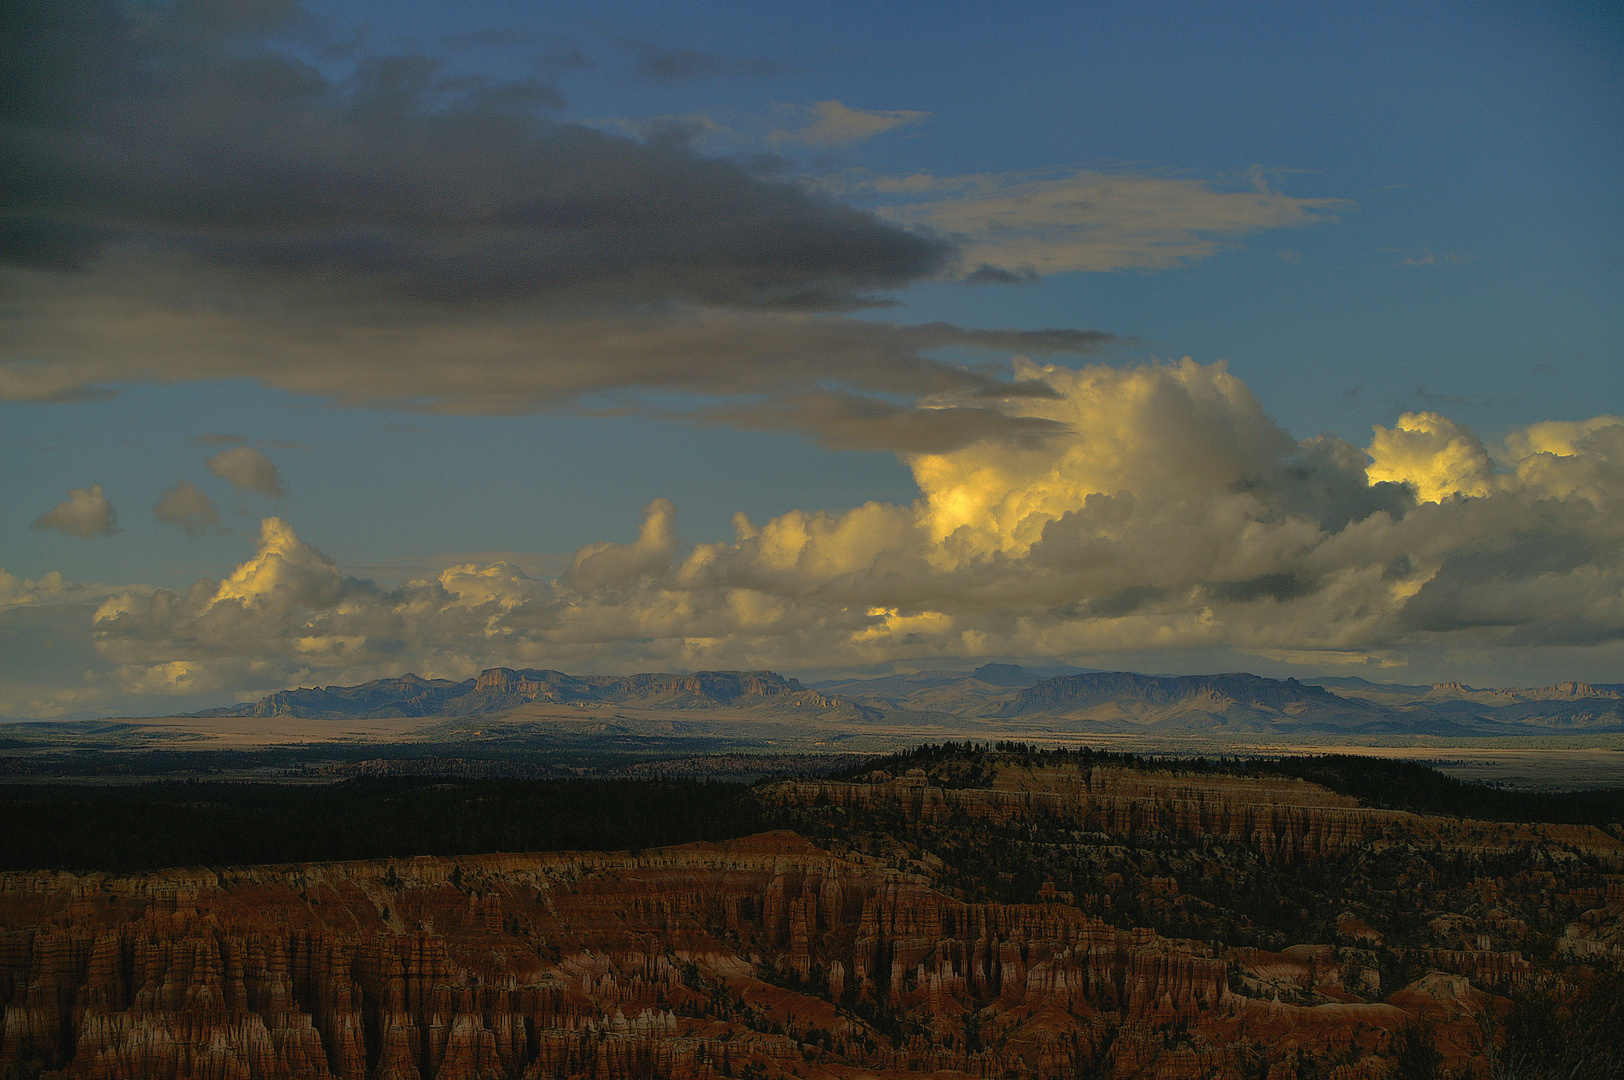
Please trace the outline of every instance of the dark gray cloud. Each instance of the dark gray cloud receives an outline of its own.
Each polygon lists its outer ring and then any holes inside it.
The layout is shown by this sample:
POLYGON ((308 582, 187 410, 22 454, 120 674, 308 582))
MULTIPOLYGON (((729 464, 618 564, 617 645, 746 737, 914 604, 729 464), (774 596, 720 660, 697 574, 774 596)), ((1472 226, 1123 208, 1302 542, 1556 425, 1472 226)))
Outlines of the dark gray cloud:
POLYGON ((106 245, 131 240, 192 253, 214 264, 326 276, 382 295, 453 303, 511 299, 602 299, 825 308, 859 305, 867 291, 904 285, 941 269, 948 246, 786 185, 757 180, 734 162, 700 158, 674 147, 636 142, 546 117, 563 99, 546 83, 449 77, 435 60, 421 56, 367 57, 343 84, 247 35, 290 25, 297 12, 289 5, 186 5, 136 12, 85 1, 29 7, 15 34, 20 66, 5 73, 5 260, 13 265, 84 269, 106 245))
POLYGON ((638 133, 646 143, 668 149, 686 150, 692 148, 696 142, 706 134, 709 128, 702 120, 689 117, 658 117, 641 126, 638 133))
POLYGON ((1278 475, 1270 480, 1268 486, 1278 490, 1281 503, 1289 512, 1314 519, 1326 530, 1335 531, 1354 521, 1359 521, 1378 511, 1384 511, 1394 518, 1401 517, 1416 504, 1415 492, 1405 485, 1389 481, 1370 482, 1366 474, 1366 456, 1363 451, 1333 436, 1321 435, 1301 442, 1294 453, 1281 462, 1278 475))
MULTIPOLYGON (((0 323, 0 398, 67 401, 127 382, 248 377, 276 387, 352 402, 412 408, 507 412, 564 406, 594 394, 668 390, 800 400, 814 387, 902 397, 975 391, 998 399, 1020 391, 931 356, 944 347, 1086 355, 1114 339, 1081 330, 1006 331, 848 319, 839 313, 888 303, 885 292, 946 273, 957 262, 952 244, 820 196, 744 162, 694 154, 694 128, 675 121, 640 141, 557 120, 561 94, 550 82, 451 76, 430 56, 353 56, 353 74, 340 82, 276 43, 286 36, 309 53, 317 25, 293 3, 224 2, 128 7, 100 0, 23 4, 0 67, 0 271, 9 302, 0 323)), ((720 58, 651 50, 668 71, 712 70, 720 58)), ((962 428, 926 417, 896 422, 900 447, 916 447, 922 431, 962 428)), ((828 409, 776 411, 779 423, 807 428, 835 418, 828 409)))
POLYGON ((1404 626, 1432 633, 1501 630, 1507 643, 1526 644, 1542 643, 1589 644, 1624 638, 1624 623, 1618 619, 1619 599, 1617 576, 1624 567, 1624 549, 1617 526, 1598 528, 1594 507, 1576 500, 1546 500, 1524 507, 1526 516, 1514 522, 1514 530, 1474 533, 1466 545, 1443 558, 1436 573, 1409 599, 1402 612, 1404 626))
POLYGON ((1069 430, 1064 424, 1043 418, 1015 415, 993 408, 956 406, 920 409, 873 397, 831 392, 813 392, 760 402, 720 405, 697 414, 702 421, 744 429, 776 430, 799 426, 808 428, 821 444, 837 450, 888 450, 900 453, 950 452, 983 441, 1029 446, 1069 430))
POLYGON ((1016 285, 1034 283, 1040 279, 1034 269, 1026 268, 1019 272, 987 264, 983 264, 963 278, 965 284, 1011 284, 1016 285))
POLYGON ((1261 575, 1242 581, 1212 583, 1209 590, 1215 598, 1228 603, 1248 603, 1262 599, 1270 599, 1281 602, 1289 601, 1313 595, 1320 588, 1317 582, 1293 571, 1261 575))

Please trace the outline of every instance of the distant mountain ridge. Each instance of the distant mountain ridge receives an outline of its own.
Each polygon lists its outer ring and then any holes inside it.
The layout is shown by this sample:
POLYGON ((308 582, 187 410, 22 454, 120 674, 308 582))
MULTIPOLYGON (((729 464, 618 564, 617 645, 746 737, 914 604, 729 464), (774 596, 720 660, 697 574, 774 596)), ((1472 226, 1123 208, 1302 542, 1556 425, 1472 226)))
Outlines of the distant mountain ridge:
POLYGON ((494 715, 531 703, 576 704, 609 704, 676 709, 708 709, 765 706, 794 710, 833 710, 844 703, 769 671, 708 671, 685 674, 650 673, 627 676, 578 676, 552 670, 493 668, 463 682, 424 679, 413 674, 347 687, 302 688, 274 693, 260 701, 196 713, 198 717, 292 717, 314 719, 409 717, 471 717, 494 715))
POLYGON ((1109 703, 1120 704, 1169 705, 1197 697, 1278 709, 1307 704, 1345 704, 1345 700, 1324 688, 1292 679, 1276 680, 1245 673, 1184 676, 1152 676, 1126 672, 1100 672, 1053 678, 1019 692, 998 715, 1016 715, 1036 711, 1056 711, 1109 703))
POLYGON ((816 689, 770 671, 711 671, 610 676, 574 675, 550 669, 493 668, 462 682, 407 675, 360 684, 280 691, 255 702, 193 714, 197 717, 284 717, 323 720, 423 717, 448 721, 479 720, 535 705, 645 710, 647 714, 687 711, 714 724, 747 711, 794 725, 866 725, 883 719, 923 728, 1002 728, 1018 721, 1058 733, 1257 734, 1418 734, 1468 736, 1624 732, 1624 685, 1571 682, 1533 689, 1476 689, 1452 682, 1422 686, 1372 683, 1362 679, 1280 680, 1242 672, 1177 676, 1091 671, 1046 678, 1014 664, 989 663, 969 672, 934 671, 829 682, 816 689))
POLYGON ((988 664, 969 672, 934 671, 824 682, 819 688, 874 707, 993 721, 1025 721, 1069 731, 1241 734, 1349 733, 1467 736, 1624 732, 1624 684, 1569 682, 1538 688, 1475 689, 1454 683, 1419 685, 1375 683, 1356 677, 1281 680, 1245 673, 1167 676, 1122 672, 1082 671, 1045 679, 1014 664, 988 664))
POLYGON ((1124 672, 1101 672, 1053 678, 1015 693, 992 715, 1003 718, 1049 718, 1167 733, 1232 732, 1273 732, 1285 730, 1351 731, 1386 731, 1403 726, 1388 709, 1374 703, 1344 698, 1320 686, 1241 673, 1183 676, 1153 676, 1124 672))
POLYGON ((1509 726, 1513 732, 1537 726, 1551 732, 1624 730, 1624 684, 1569 681, 1542 687, 1475 688, 1458 682, 1439 682, 1427 686, 1375 683, 1356 678, 1330 678, 1313 680, 1350 700, 1359 700, 1391 709, 1401 715, 1424 715, 1466 723, 1491 722, 1509 726))

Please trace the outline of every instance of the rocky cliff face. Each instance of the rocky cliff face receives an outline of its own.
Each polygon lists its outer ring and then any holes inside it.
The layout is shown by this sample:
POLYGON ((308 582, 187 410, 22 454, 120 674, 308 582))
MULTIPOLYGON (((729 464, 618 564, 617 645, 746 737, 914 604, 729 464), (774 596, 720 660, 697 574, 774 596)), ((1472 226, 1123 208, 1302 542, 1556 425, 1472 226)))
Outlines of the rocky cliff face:
POLYGON ((12 875, 0 881, 1 1076, 28 1076, 47 1068, 68 1077, 176 1077, 503 1078, 577 1075, 706 1077, 744 1071, 940 1068, 1003 1072, 1031 1056, 1063 1071, 1101 1011, 1127 1023, 1197 1017, 1228 1007, 1227 963, 1201 948, 1107 925, 1062 905, 967 905, 947 898, 911 876, 828 853, 783 833, 729 845, 695 846, 631 856, 514 856, 253 868, 117 879, 63 874, 12 875), (1027 1022, 1037 1012, 1064 1018, 1065 1038, 1027 1022), (906 1033, 884 1023, 898 1011, 928 1018, 906 1033), (997 1052, 988 1048, 993 1023, 1018 1035, 997 1052), (980 1014, 989 1021, 967 1039, 964 1018, 980 1014))
POLYGON ((1624 843, 1595 827, 1563 825, 1513 825, 1418 815, 1402 811, 1360 806, 1357 800, 1304 781, 1284 778, 1155 773, 1125 767, 1064 765, 1034 769, 1006 765, 983 787, 955 787, 931 782, 925 775, 871 776, 857 783, 832 780, 784 781, 769 788, 764 797, 786 805, 843 807, 898 815, 913 822, 942 823, 958 816, 1004 824, 1024 820, 1063 819, 1082 829, 1134 842, 1158 837, 1194 839, 1245 846, 1272 860, 1294 862, 1347 856, 1368 845, 1400 843, 1422 849, 1491 854, 1526 850, 1542 844, 1560 844, 1614 861, 1624 858, 1624 843))
POLYGON ((1624 859, 1619 842, 1593 830, 1498 826, 1362 810, 1349 800, 1295 781, 1149 773, 1114 767, 1029 768, 1007 762, 980 787, 943 787, 922 772, 849 783, 783 783, 768 790, 784 811, 847 818, 849 839, 819 846, 791 832, 635 853, 502 855, 167 871, 140 877, 20 872, 0 877, 0 1078, 340 1078, 344 1080, 618 1080, 831 1077, 949 1071, 981 1077, 1210 1077, 1335 1075, 1345 1080, 1387 1076, 1394 1031, 1419 1015, 1433 1025, 1450 1062, 1467 1062, 1488 991, 1624 952, 1624 859), (932 836, 970 835, 985 850, 1044 830, 1063 838, 1035 866, 1088 842, 1100 861, 1094 894, 1080 896, 1046 881, 1019 902, 971 901, 930 846, 932 836), (1214 899, 1264 917, 1251 892, 1282 880, 1302 866, 1305 881, 1331 881, 1349 867, 1387 891, 1328 910, 1324 938, 1268 948, 1169 931, 1218 918, 1214 899), (858 850, 864 815, 901 823, 873 853, 858 850))
POLYGON ((793 781, 774 786, 769 796, 791 804, 845 806, 894 811, 916 821, 943 822, 957 814, 1004 823, 1030 818, 1069 818, 1080 828, 1132 840, 1155 835, 1185 835, 1250 846, 1273 858, 1296 861, 1346 854, 1360 845, 1396 831, 1415 833, 1420 822, 1412 814, 1360 807, 1355 800, 1300 781, 1214 776, 1195 780, 1150 776, 1127 768, 1099 767, 1020 772, 1004 769, 996 787, 961 789, 929 785, 920 777, 886 778, 877 782, 793 781))

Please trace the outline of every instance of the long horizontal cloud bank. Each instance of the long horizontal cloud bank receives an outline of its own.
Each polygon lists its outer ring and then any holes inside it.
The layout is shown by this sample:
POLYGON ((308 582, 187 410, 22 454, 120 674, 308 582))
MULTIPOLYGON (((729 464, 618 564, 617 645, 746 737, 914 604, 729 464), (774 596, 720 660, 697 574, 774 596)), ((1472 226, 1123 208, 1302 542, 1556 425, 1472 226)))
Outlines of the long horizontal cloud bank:
MULTIPOLYGON (((761 175, 744 160, 707 158, 668 138, 637 141, 561 120, 564 97, 551 82, 456 76, 426 55, 370 55, 323 38, 317 20, 283 0, 165 4, 31 0, 7 16, 13 62, 0 69, 0 400, 66 401, 134 383, 239 378, 346 403, 479 414, 590 406, 659 408, 641 396, 671 392, 719 399, 701 422, 800 429, 832 446, 949 452, 989 437, 1026 445, 1048 428, 984 407, 985 400, 1028 392, 941 358, 943 350, 1083 358, 1113 343, 1113 335, 1092 330, 985 331, 944 324, 909 326, 854 314, 921 280, 1022 281, 1041 273, 1166 266, 1204 257, 1241 235, 1326 220, 1335 203, 1290 198, 1258 182, 1246 191, 1218 191, 1199 181, 1091 174, 881 178, 838 191, 761 175), (875 213, 840 202, 847 197, 877 204, 875 213)), ((924 113, 858 111, 824 101, 809 132, 924 121, 924 113)))
POLYGON ((799 510, 758 525, 739 516, 733 541, 684 546, 670 502, 652 503, 633 542, 589 544, 557 580, 531 579, 508 565, 462 565, 394 589, 350 577, 282 520, 266 519, 257 552, 224 581, 201 580, 185 594, 159 590, 109 596, 94 614, 94 646, 126 692, 201 693, 369 678, 404 671, 457 676, 498 664, 603 670, 781 666, 795 671, 1000 656, 1111 662, 1113 658, 1210 650, 1318 667, 1395 664, 1417 655, 1488 671, 1511 650, 1554 649, 1571 659, 1618 657, 1624 618, 1624 418, 1532 425, 1507 440, 1512 458, 1498 469, 1475 434, 1434 413, 1412 414, 1376 433, 1368 453, 1328 435, 1298 442, 1267 417, 1251 392, 1222 367, 1185 363, 1129 369, 1020 366, 1018 378, 1051 386, 1053 394, 998 406, 1063 430, 1033 445, 986 443, 908 458, 922 493, 911 505, 871 503, 839 515, 799 510))
MULTIPOLYGON (((273 387, 347 402, 464 412, 512 412, 574 405, 586 397, 655 391, 762 397, 777 424, 823 434, 830 387, 893 407, 945 391, 1000 395, 991 379, 928 355, 940 347, 1086 355, 1112 339, 1093 331, 989 332, 944 325, 904 326, 841 314, 885 302, 883 293, 949 272, 954 243, 663 141, 638 142, 558 119, 562 96, 547 82, 454 78, 429 57, 347 55, 319 68, 300 57, 323 50, 313 20, 292 3, 140 5, 68 0, 25 4, 9 19, 16 61, 0 71, 0 278, 8 298, 0 329, 0 399, 64 401, 132 382, 251 377, 273 387)), ((937 449, 996 434, 997 418, 980 411, 942 429, 937 449)), ((923 429, 899 417, 896 441, 871 417, 866 443, 916 447, 923 429)))

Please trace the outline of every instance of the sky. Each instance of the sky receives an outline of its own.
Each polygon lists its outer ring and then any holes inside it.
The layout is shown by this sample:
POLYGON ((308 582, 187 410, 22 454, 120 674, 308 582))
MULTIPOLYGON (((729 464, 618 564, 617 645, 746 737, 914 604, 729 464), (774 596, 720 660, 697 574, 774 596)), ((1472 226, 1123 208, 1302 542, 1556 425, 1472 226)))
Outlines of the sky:
POLYGON ((799 677, 972 666, 990 660, 1177 673, 1222 671, 1519 686, 1624 679, 1624 12, 1605 3, 1235 3, 814 4, 23 0, 0 20, 0 718, 163 714, 404 673, 461 679, 495 665, 586 672, 768 668, 799 677))

